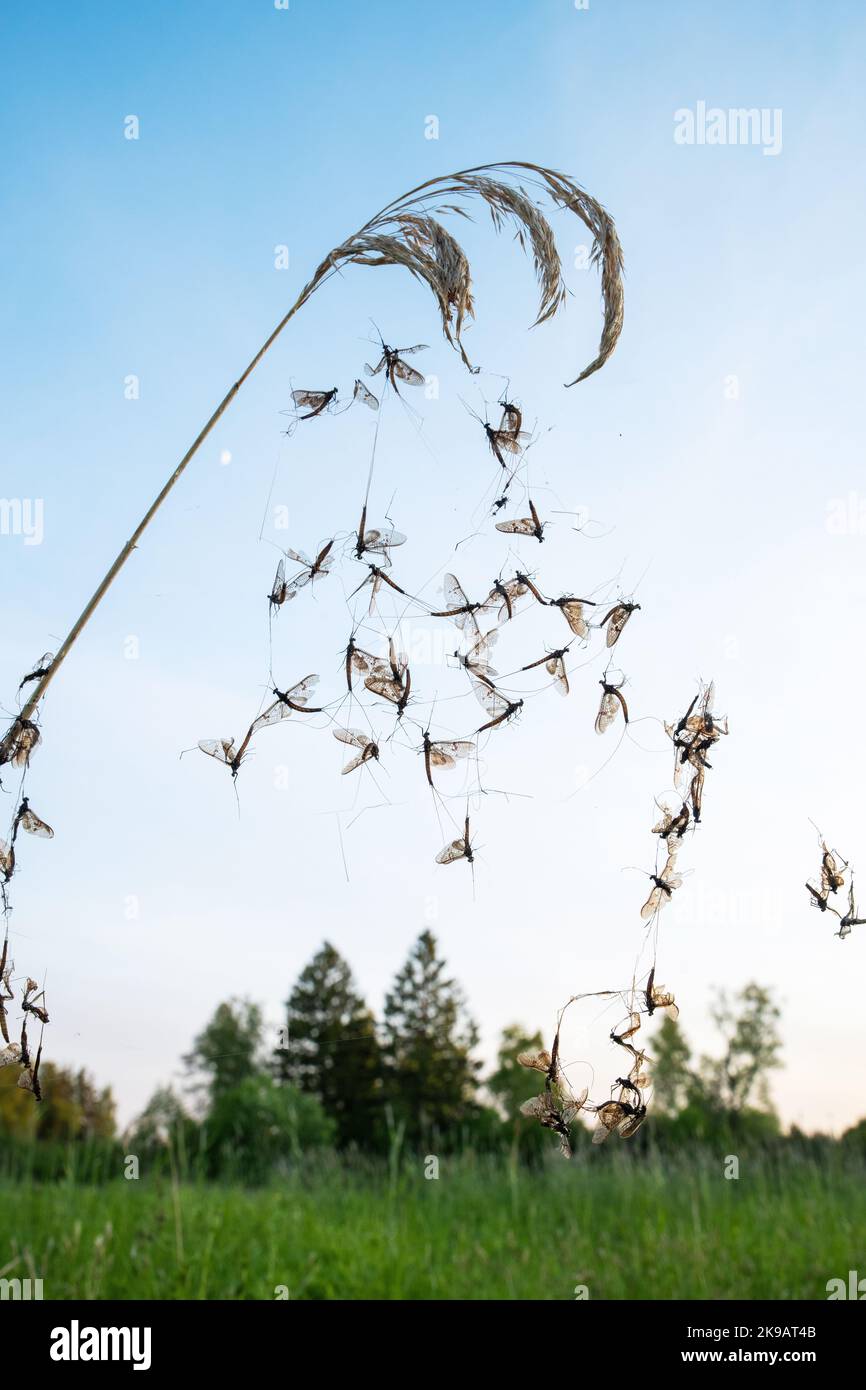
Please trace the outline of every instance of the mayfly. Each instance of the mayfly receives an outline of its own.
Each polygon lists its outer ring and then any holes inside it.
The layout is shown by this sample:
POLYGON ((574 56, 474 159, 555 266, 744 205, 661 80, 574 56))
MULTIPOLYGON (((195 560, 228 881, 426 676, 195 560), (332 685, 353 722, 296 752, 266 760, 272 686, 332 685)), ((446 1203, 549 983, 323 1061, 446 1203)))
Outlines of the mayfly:
POLYGON ((588 1096, 586 1089, 578 1095, 564 1095, 558 1090, 547 1090, 523 1103, 520 1108, 521 1113, 528 1118, 537 1119, 543 1127, 552 1130, 559 1138, 561 1152, 565 1158, 571 1158, 572 1152, 570 1137, 570 1127, 585 1104, 588 1096))
POLYGON ((521 670, 528 671, 543 665, 548 674, 552 677, 556 689, 561 696, 568 696, 570 687, 564 659, 569 650, 569 646, 552 651, 535 661, 524 666, 521 670))
POLYGON ((499 579, 495 581, 490 593, 482 606, 483 611, 495 610, 498 624, 513 618, 515 603, 529 592, 528 586, 521 577, 516 576, 512 580, 504 582, 499 579))
POLYGON ((361 380, 356 378, 354 383, 353 396, 353 401, 359 401, 364 404, 373 411, 378 411, 379 407, 379 400, 365 385, 361 380))
POLYGON ((382 584, 386 584, 392 589, 407 598, 406 592, 394 580, 390 578, 384 570, 373 564, 368 564, 369 574, 349 597, 354 597, 362 588, 369 584, 371 588, 371 594, 368 608, 368 612, 372 614, 375 607, 376 599, 382 584))
POLYGON ((236 779, 247 750, 253 731, 252 725, 238 747, 235 747, 234 739, 212 739, 200 740, 197 746, 204 753, 227 765, 231 770, 233 779, 236 779))
POLYGON ((680 841, 687 831, 690 820, 690 812, 688 803, 684 802, 680 810, 674 815, 673 811, 665 804, 660 804, 659 808, 662 812, 662 817, 652 828, 652 833, 657 834, 667 841, 669 847, 680 841))
POLYGON ((711 711, 715 685, 711 682, 694 697, 682 718, 674 726, 665 722, 665 729, 674 746, 675 752, 674 784, 678 787, 683 783, 683 770, 688 763, 694 771, 711 767, 705 755, 723 734, 727 734, 727 721, 718 719, 711 711), (696 713, 695 708, 701 702, 696 713))
POLYGON ((334 562, 334 558, 330 553, 335 541, 330 540, 320 550, 314 559, 310 559, 303 551, 287 550, 286 556, 279 561, 272 588, 268 596, 271 610, 278 609, 286 602, 294 598, 301 589, 327 576, 334 562), (286 577, 285 561, 286 557, 303 568, 287 581, 286 577))
POLYGON ((6 1044, 11 1044, 8 1031, 6 1004, 14 1000, 14 992, 11 986, 10 979, 14 967, 12 962, 8 960, 8 936, 5 936, 0 963, 0 1032, 6 1044))
POLYGON ((834 894, 844 886, 844 871, 848 864, 844 861, 822 841, 821 882, 824 895, 834 894))
POLYGON ((319 675, 310 674, 284 692, 277 687, 271 687, 276 700, 251 725, 252 732, 289 717, 292 712, 305 713, 320 713, 322 708, 309 706, 308 701, 319 683, 319 675))
POLYGON ((584 614, 584 608, 596 606, 594 602, 586 599, 579 599, 573 596, 563 596, 557 599, 541 600, 549 606, 554 606, 559 608, 570 629, 577 637, 584 638, 589 634, 589 625, 584 614))
POLYGON ((396 708, 398 721, 401 718, 409 699, 411 687, 411 675, 405 655, 397 656, 392 639, 389 643, 389 656, 387 660, 377 659, 370 675, 365 678, 365 688, 392 703, 396 708))
POLYGON ((17 836, 18 830, 22 829, 28 833, 38 837, 50 839, 54 837, 54 831, 49 825, 40 819, 30 807, 29 798, 23 797, 16 814, 13 826, 13 844, 17 836))
POLYGON ((517 456, 522 452, 529 435, 521 430, 522 414, 517 407, 509 403, 504 403, 502 410, 502 414, 498 428, 493 426, 470 409, 470 414, 482 425, 491 451, 503 470, 509 470, 504 454, 517 456))
POLYGON ((434 786, 431 768, 448 769, 455 767, 458 760, 469 757, 475 750, 475 743, 470 740, 430 740, 429 731, 425 730, 423 734, 423 751, 427 779, 430 786, 434 786))
POLYGON ((41 1037, 35 1061, 31 1066, 28 1058, 27 1064, 23 1063, 23 1047, 21 1051, 21 1058, 24 1069, 18 1079, 17 1084, 19 1088, 30 1091, 37 1102, 41 1102, 43 1098, 39 1076, 42 1048, 42 1042, 41 1037))
POLYGON ((464 833, 461 837, 452 841, 436 855, 436 864, 446 865, 465 858, 471 866, 474 862, 474 854, 470 838, 470 820, 468 812, 465 818, 464 833))
POLYGON ((705 772, 703 766, 699 766, 693 773, 689 791, 689 796, 694 824, 699 824, 701 820, 703 792, 705 781, 705 772))
POLYGON ((849 934, 853 926, 866 924, 866 919, 859 918, 855 902, 854 891, 854 879, 852 874, 848 895, 848 908, 844 915, 839 914, 836 908, 830 908, 840 919, 840 930, 835 934, 844 940, 849 934))
POLYGON ((353 631, 345 652, 345 670, 347 686, 349 693, 353 693, 353 674, 368 676, 372 671, 377 659, 369 653, 361 649, 355 644, 353 631))
POLYGON ((430 616, 452 618, 462 631, 471 633, 475 640, 481 636, 476 614, 486 609, 486 603, 470 602, 456 577, 449 573, 444 576, 442 587, 448 606, 445 610, 433 611, 430 616))
POLYGON ((468 673, 470 678, 474 677, 487 686, 492 687, 492 679, 499 673, 489 664, 488 657, 492 646, 496 644, 497 636, 495 630, 478 637, 466 653, 455 651, 452 655, 468 673))
POLYGON ((334 730, 334 737, 341 742, 360 750, 341 771, 343 775, 350 773, 371 759, 379 760, 379 747, 375 741, 362 731, 352 729, 334 730))
POLYGON ((606 639, 606 647, 611 648, 616 644, 633 612, 639 610, 641 605, 631 602, 621 602, 610 609, 607 614, 598 625, 601 629, 607 626, 606 639))
POLYGON ((22 678, 18 688, 18 694, 28 684, 35 681, 40 680, 48 673, 54 660, 54 654, 50 652, 46 652, 39 658, 30 672, 22 678))
POLYGON ((28 768, 31 755, 40 742, 41 737, 38 727, 31 721, 20 716, 15 718, 0 743, 0 765, 8 764, 17 768, 28 768))
POLYGON ((645 1005, 647 1014, 651 1017, 657 1009, 666 1013, 668 1017, 675 1020, 680 1015, 673 993, 667 992, 664 987, 655 984, 655 965, 650 971, 647 981, 644 996, 645 1005))
POLYGON ((44 990, 40 990, 37 982, 28 977, 23 990, 22 1009, 25 1013, 32 1013, 44 1025, 50 1022, 44 999, 44 990), (38 1000, 42 1000, 42 1005, 39 1004, 38 1000))
POLYGON ((412 355, 423 350, 427 350, 428 345, 418 344, 403 348, 392 348, 381 339, 382 355, 375 368, 365 363, 365 370, 369 376, 375 376, 384 370, 391 385, 399 396, 397 380, 409 385, 420 386, 425 385, 425 377, 403 360, 405 356, 412 355))
POLYGON ((829 905, 826 897, 808 881, 804 884, 811 895, 812 905, 817 907, 821 912, 825 912, 829 905))
POLYGON ((354 556, 360 560, 367 553, 383 555, 387 563, 390 559, 388 553, 391 548, 405 543, 407 537, 393 528, 388 529, 382 528, 367 529, 367 503, 363 506, 358 529, 355 537, 354 556))
POLYGON ((311 419, 331 410, 337 403, 338 387, 326 391, 304 390, 293 390, 291 394, 294 405, 299 410, 305 409, 308 413, 297 415, 299 420, 311 419))
POLYGON ((594 725, 596 734, 603 734, 614 721, 620 708, 626 725, 629 721, 629 715, 627 703, 621 692, 621 687, 624 681, 618 685, 603 679, 598 682, 602 687, 602 695, 594 725))
POLYGON ((268 596, 271 615, 287 601, 293 598, 298 591, 296 586, 287 584, 285 569, 285 558, 280 558, 271 590, 268 596))
POLYGON ((474 680, 473 685, 477 698, 490 716, 488 721, 475 731, 476 735, 495 728, 506 722, 516 715, 523 706, 523 699, 509 700, 491 684, 483 680, 474 680))
POLYGON ((541 543, 544 539, 544 530, 547 523, 542 523, 534 504, 530 498, 528 502, 530 513, 529 517, 495 523, 495 529, 501 533, 518 535, 531 536, 541 543))
POLYGON ((628 1138, 634 1135, 644 1121, 647 1112, 646 1106, 642 1101, 636 1102, 625 1100, 625 1091, 633 1092, 631 1086, 620 1088, 620 1097, 598 1107, 596 1111, 597 1127, 593 1134, 593 1144, 604 1143, 614 1132, 621 1138, 628 1138))
POLYGON ((557 1029, 550 1053, 544 1050, 536 1054, 522 1053, 516 1057, 519 1065, 545 1073, 545 1091, 540 1095, 532 1098, 521 1105, 521 1112, 525 1117, 538 1119, 543 1127, 550 1129, 558 1135, 562 1152, 565 1157, 571 1158, 570 1127, 585 1104, 589 1093, 585 1090, 576 1096, 572 1094, 559 1065, 559 1029, 557 1029))
POLYGON ((11 879, 14 873, 15 867, 15 855, 14 838, 12 843, 8 844, 5 840, 0 839, 0 875, 4 884, 8 883, 11 879))
POLYGON ((295 592, 321 578, 326 577, 334 562, 334 558, 330 553, 335 541, 331 539, 324 544, 312 560, 302 551, 287 549, 286 557, 302 567, 301 571, 289 581, 290 588, 295 592))
POLYGON ((640 912, 641 919, 651 920, 660 909, 670 901, 673 891, 682 885, 682 877, 675 872, 676 864, 676 848, 669 849, 665 865, 660 875, 656 874, 650 875, 653 887, 640 912))

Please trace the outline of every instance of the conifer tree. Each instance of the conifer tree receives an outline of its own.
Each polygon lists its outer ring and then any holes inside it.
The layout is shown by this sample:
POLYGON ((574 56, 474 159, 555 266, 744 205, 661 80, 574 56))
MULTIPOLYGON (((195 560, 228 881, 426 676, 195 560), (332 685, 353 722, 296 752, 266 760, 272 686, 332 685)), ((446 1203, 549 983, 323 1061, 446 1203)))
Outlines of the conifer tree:
POLYGON ((467 1015, 462 990, 445 973, 445 962, 438 957, 436 939, 426 930, 418 939, 386 998, 383 1024, 387 1093, 398 1119, 405 1123, 407 1143, 429 1142, 439 1132, 453 1129, 473 1112, 480 1064, 471 1056, 478 1043, 478 1028, 467 1015))
POLYGON ((272 1057, 275 1076, 319 1098, 327 1115, 336 1123, 337 1144, 342 1148, 353 1143, 365 1148, 376 1147, 381 1140, 382 1120, 382 1064, 374 1017, 357 990, 349 964, 331 944, 326 942, 300 974, 286 1004, 286 1026, 272 1057))

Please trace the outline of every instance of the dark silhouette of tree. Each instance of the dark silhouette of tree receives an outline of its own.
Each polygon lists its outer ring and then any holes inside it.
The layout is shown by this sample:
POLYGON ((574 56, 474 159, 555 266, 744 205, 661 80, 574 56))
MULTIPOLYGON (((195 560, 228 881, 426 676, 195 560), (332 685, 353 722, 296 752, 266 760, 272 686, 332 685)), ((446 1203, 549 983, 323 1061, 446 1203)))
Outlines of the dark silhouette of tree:
POLYGON ((259 1056, 262 1040, 262 1012, 258 1005, 247 1000, 232 999, 219 1005, 209 1022, 195 1039, 191 1051, 182 1059, 189 1073, 204 1075, 204 1081, 199 1083, 196 1089, 205 1089, 211 1105, 224 1093, 260 1071, 259 1056))
POLYGON ((273 1070, 278 1079, 319 1098, 326 1115, 335 1122, 337 1146, 375 1147, 382 1142, 383 1120, 382 1062, 374 1017, 357 991, 350 966, 331 944, 326 942, 301 973, 286 1004, 286 1030, 273 1054, 273 1070))
POLYGON ((397 1120, 405 1125, 406 1140, 411 1144, 431 1139, 434 1131, 444 1132, 457 1126, 474 1112, 473 1100, 478 1083, 477 1075, 481 1064, 471 1057, 479 1039, 477 1027, 467 1014, 462 992, 457 984, 445 975, 445 962, 438 958, 435 937, 427 930, 417 940, 402 970, 398 974, 385 1002, 383 1026, 387 1092, 397 1120))
POLYGON ((696 1080, 691 1068, 691 1049, 678 1023, 667 1016, 653 1039, 651 1048, 653 1092, 652 1103, 653 1112, 665 1116, 674 1116, 685 1107, 694 1091, 696 1080))
POLYGON ((767 1073, 781 1065, 781 1041, 777 1026, 781 1013, 769 990, 753 982, 745 986, 732 1000, 723 994, 712 1012, 713 1020, 723 1036, 724 1050, 720 1059, 704 1058, 702 1068, 705 1086, 720 1107, 730 1111, 746 1111, 753 1098, 764 1111, 771 1111, 767 1073))

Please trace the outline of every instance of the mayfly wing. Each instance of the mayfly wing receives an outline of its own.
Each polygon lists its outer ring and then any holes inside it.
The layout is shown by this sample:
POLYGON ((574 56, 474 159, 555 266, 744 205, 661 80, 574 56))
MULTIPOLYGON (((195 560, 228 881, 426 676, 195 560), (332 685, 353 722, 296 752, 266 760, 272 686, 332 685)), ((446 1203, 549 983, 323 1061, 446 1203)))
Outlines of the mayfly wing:
POLYGON ((279 606, 289 598, 294 596, 294 591, 290 594, 287 590, 285 575, 285 559, 281 558, 278 564, 270 596, 270 600, 272 604, 279 606))
POLYGON ((661 886, 654 885, 646 901, 641 908, 640 915, 643 920, 651 920, 660 907, 664 896, 661 886))
POLYGON ((229 764, 234 760, 236 753, 233 739, 210 739, 199 741, 198 748, 205 753, 224 763, 229 764))
POLYGON ((531 518, 522 518, 515 520, 495 523, 495 529, 501 533, 521 535, 533 535, 536 529, 535 524, 531 518))
POLYGON ((308 557, 304 551, 287 548, 286 553, 286 557, 307 569, 312 569, 313 565, 313 561, 308 557))
POLYGON ((495 718, 504 713, 508 707, 508 701, 494 686, 487 681, 477 677, 471 676, 473 690, 478 700, 491 718, 495 718))
POLYGON ((302 705, 306 703, 317 687, 319 682, 319 676, 315 674, 310 674, 293 686, 286 692, 287 698, 296 704, 302 705))
POLYGON ((583 610, 585 601, 576 599, 569 599, 560 601, 559 605, 569 627, 577 636, 584 637, 588 634, 589 628, 583 610))
POLYGON ((277 699, 260 714, 251 724, 249 732, 250 736, 262 729, 274 725, 291 716, 293 712, 290 706, 281 699, 277 699))
POLYGON ((333 736, 343 743, 362 749, 370 742, 369 736, 362 731, 354 729, 339 729, 333 731, 333 736))
POLYGON ((547 660, 544 667, 553 679, 556 690, 562 696, 568 696, 570 688, 568 678, 563 658, 560 654, 547 660))
POLYGON ((602 695, 594 726, 597 734, 603 734, 615 719, 618 709, 618 703, 614 691, 605 689, 602 695))
POLYGON ((421 386, 425 385, 425 376, 404 362, 399 359, 393 365, 393 374, 406 384, 411 384, 415 386, 421 386))
POLYGON ((436 863, 443 865, 449 864, 458 860, 466 856, 466 841, 462 838, 453 841, 437 854, 436 859, 436 863))
POLYGON ((474 742, 467 740, 438 740, 430 743, 430 760, 435 766, 447 768, 454 767, 458 759, 469 757, 475 750, 474 742))
POLYGON ((395 704, 399 703, 403 695, 403 687, 401 681, 395 680, 390 674, 378 674, 374 673, 366 678, 364 684, 366 689, 395 704))
POLYGON ((446 599, 447 613, 462 631, 470 631, 475 639, 480 636, 480 629, 473 608, 457 578, 452 574, 446 574, 443 579, 442 589, 446 599))
POLYGON ((23 830, 38 837, 50 839, 54 837, 54 830, 43 821, 32 811, 28 808, 21 815, 18 823, 23 830))
POLYGON ((364 364, 366 373, 371 376, 374 376, 380 373, 387 364, 387 357, 383 354, 378 363, 375 367, 371 367, 369 363, 364 364))
POLYGON ((423 344, 416 344, 412 346, 401 348, 398 351, 400 356, 413 355, 421 351, 429 350, 429 345, 423 344))
POLYGON ((522 1053, 518 1054, 517 1059, 518 1064, 524 1067, 536 1070, 546 1074, 550 1070, 552 1062, 551 1054, 546 1049, 538 1053, 522 1053))
POLYGON ((371 409, 375 411, 379 409, 379 400, 373 393, 369 391, 360 379, 356 379, 354 385, 353 400, 360 401, 371 409))

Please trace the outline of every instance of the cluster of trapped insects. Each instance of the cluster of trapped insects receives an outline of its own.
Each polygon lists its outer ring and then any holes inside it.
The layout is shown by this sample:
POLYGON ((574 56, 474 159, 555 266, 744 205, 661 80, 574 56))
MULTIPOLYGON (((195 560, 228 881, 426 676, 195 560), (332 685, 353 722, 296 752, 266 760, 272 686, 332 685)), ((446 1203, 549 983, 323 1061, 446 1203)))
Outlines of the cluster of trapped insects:
POLYGON ((598 1145, 614 1134, 624 1139, 635 1135, 646 1117, 650 1057, 633 1042, 645 1016, 651 1017, 657 1012, 675 1019, 679 1012, 674 995, 656 983, 657 927, 660 912, 683 882, 676 865, 685 836, 700 824, 706 772, 712 768, 708 755, 720 738, 728 732, 727 721, 713 714, 713 684, 702 687, 679 719, 664 726, 674 750, 674 786, 681 801, 677 808, 659 801, 661 815, 651 829, 658 838, 660 855, 651 879, 651 890, 640 911, 640 917, 653 931, 652 967, 641 986, 635 981, 628 990, 607 990, 572 996, 561 1009, 550 1051, 518 1056, 519 1064, 545 1074, 544 1091, 524 1104, 521 1111, 558 1135, 563 1156, 571 1157, 570 1128, 582 1110, 596 1114, 593 1142, 598 1145), (627 1053, 630 1064, 626 1074, 616 1076, 608 1099, 591 1104, 586 1087, 577 1093, 570 1083, 560 1059, 560 1032, 567 1009, 585 999, 620 999, 627 1012, 624 1022, 610 1030, 610 1041, 627 1053))
MULTIPOLYGON (((271 619, 306 590, 314 592, 334 571, 339 558, 368 570, 349 596, 357 601, 348 642, 341 656, 346 691, 331 703, 312 705, 320 677, 310 674, 285 689, 273 684, 271 700, 239 739, 203 739, 198 748, 237 775, 257 733, 293 715, 327 715, 334 737, 351 749, 344 776, 379 761, 385 742, 372 728, 355 728, 340 719, 346 703, 363 711, 390 708, 394 722, 391 737, 405 723, 418 731, 409 746, 418 757, 437 803, 445 805, 438 786, 439 775, 478 755, 480 742, 514 720, 523 710, 525 697, 505 684, 512 677, 544 668, 545 687, 567 697, 571 688, 568 658, 573 645, 587 647, 594 630, 603 630, 605 650, 615 648, 639 604, 624 596, 605 604, 571 592, 557 596, 545 593, 537 574, 518 564, 511 573, 500 572, 481 596, 471 599, 455 574, 444 573, 441 604, 429 605, 395 577, 394 554, 407 540, 392 524, 374 527, 367 524, 372 465, 356 529, 347 536, 330 536, 311 555, 288 548, 279 561, 268 598, 271 619), (407 610, 456 625, 463 640, 450 659, 463 671, 482 712, 475 727, 456 737, 439 737, 411 718, 419 699, 408 660, 397 648, 397 627, 380 620, 377 631, 383 650, 372 652, 358 644, 358 633, 379 619, 378 601, 385 594, 398 596, 407 610), (503 627, 521 613, 546 609, 560 612, 569 640, 501 677, 491 664, 492 650, 503 627)), ((545 1075, 544 1091, 522 1109, 558 1135, 563 1153, 570 1154, 569 1128, 582 1109, 596 1113, 595 1143, 615 1134, 627 1139, 638 1130, 647 1112, 648 1055, 633 1042, 644 1014, 677 1013, 674 997, 655 983, 655 963, 641 986, 574 997, 561 1012, 551 1050, 519 1057, 521 1064, 545 1075), (609 1037, 630 1056, 626 1075, 616 1077, 610 1098, 595 1105, 571 1087, 560 1059, 560 1030, 564 1011, 579 998, 617 997, 627 1009, 627 1021, 609 1037)), ((660 849, 640 917, 650 930, 682 881, 676 862, 686 835, 700 823, 710 751, 727 731, 727 721, 713 713, 713 684, 701 686, 681 717, 664 726, 674 751, 674 785, 680 805, 657 804, 662 817, 652 826, 660 849)), ((497 468, 487 520, 501 535, 543 543, 547 525, 523 480, 524 506, 512 507, 513 490, 531 434, 523 429, 523 409, 502 395, 496 425, 476 415, 497 468)), ((298 424, 362 405, 378 413, 381 402, 359 378, 344 406, 337 390, 294 390, 291 435, 298 424)), ((406 360, 425 347, 393 348, 382 341, 380 361, 365 369, 370 377, 381 375, 401 401, 400 386, 423 386, 426 378, 406 360)), ((630 721, 623 676, 607 663, 594 728, 601 736, 621 717, 624 730, 630 721)), ((456 833, 434 858, 441 865, 476 860, 468 798, 456 833)))
MULTIPOLYGON (((301 550, 287 549, 278 564, 268 599, 271 617, 305 590, 313 591, 332 574, 340 556, 367 571, 349 597, 356 600, 349 638, 342 655, 346 692, 328 705, 311 705, 320 677, 311 674, 285 689, 272 685, 272 701, 253 719, 242 738, 210 739, 198 743, 203 752, 229 767, 235 778, 258 732, 295 714, 325 714, 334 725, 346 701, 360 706, 361 689, 392 710, 396 728, 405 723, 418 728, 414 749, 422 758, 427 783, 438 797, 435 776, 478 754, 479 740, 515 719, 524 708, 524 696, 506 686, 489 660, 501 628, 529 605, 559 611, 569 632, 569 641, 516 668, 511 677, 543 668, 548 679, 543 689, 553 688, 564 697, 571 691, 567 656, 576 643, 587 643, 593 629, 604 629, 606 648, 614 648, 638 604, 624 598, 606 605, 570 593, 555 597, 544 594, 535 575, 516 565, 511 575, 497 574, 484 595, 471 600, 455 573, 444 574, 441 605, 432 605, 409 591, 394 575, 393 554, 407 539, 390 524, 374 528, 367 523, 372 466, 356 530, 342 540, 332 536, 321 543, 312 557, 301 550), (358 643, 359 628, 371 629, 383 594, 403 600, 405 610, 455 624, 463 642, 449 659, 464 672, 483 713, 476 726, 455 737, 435 737, 410 717, 419 706, 408 658, 398 650, 396 629, 380 621, 381 652, 371 652, 358 643)), ((498 426, 478 418, 497 466, 496 497, 489 516, 503 518, 530 434, 523 430, 523 413, 517 404, 500 398, 498 426)), ((294 416, 292 425, 345 410, 358 401, 378 413, 381 401, 357 378, 349 403, 341 407, 337 390, 293 390, 294 416)), ((387 386, 402 400, 399 385, 424 386, 426 378, 405 360, 426 347, 393 348, 382 341, 381 359, 366 371, 372 378, 383 372, 387 386)), ((380 760, 385 741, 370 728, 332 727, 333 736, 353 750, 343 775, 380 760)), ((622 685, 607 668, 594 728, 602 735, 621 713, 625 724, 629 716, 622 685)), ((533 499, 526 497, 526 514, 492 522, 500 535, 543 542, 546 526, 533 499)), ((456 835, 435 857, 440 864, 474 860, 468 803, 456 835)))
POLYGON ((851 933, 852 927, 866 924, 866 918, 859 918, 855 900, 854 875, 847 862, 821 838, 820 889, 807 881, 805 885, 809 893, 811 904, 823 913, 830 912, 840 921, 839 929, 834 934, 843 940, 851 933), (847 908, 842 912, 828 900, 845 888, 846 874, 848 874, 847 908))
MULTIPOLYGON (((24 781, 32 753, 40 741, 40 732, 35 722, 19 717, 14 720, 0 743, 0 766, 8 765, 23 773, 8 841, 0 838, 0 903, 4 918, 4 937, 0 962, 0 1033, 3 1045, 0 1049, 0 1068, 15 1066, 19 1067, 18 1087, 33 1094, 36 1101, 43 1100, 39 1074, 42 1051, 42 1034, 49 1019, 43 989, 29 976, 23 980, 21 1001, 22 1019, 19 1043, 11 1040, 7 1008, 16 998, 14 964, 9 955, 9 917, 11 909, 8 886, 16 868, 16 847, 20 831, 40 838, 51 839, 54 833, 51 827, 32 810, 28 797, 23 794, 24 781), (38 1046, 34 1059, 27 1034, 28 1018, 37 1020, 41 1026, 38 1046)), ((19 684, 19 693, 45 672, 53 657, 47 652, 19 684)))

